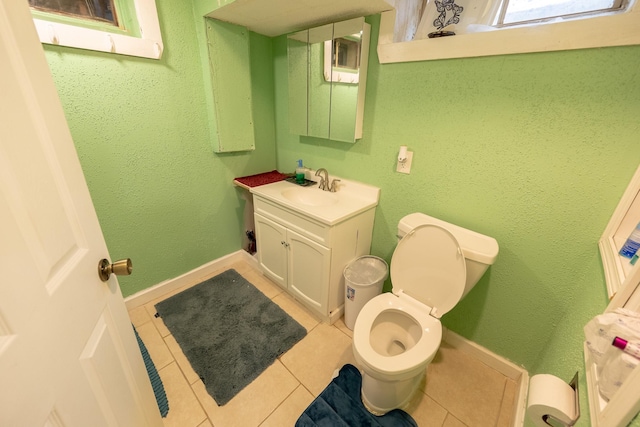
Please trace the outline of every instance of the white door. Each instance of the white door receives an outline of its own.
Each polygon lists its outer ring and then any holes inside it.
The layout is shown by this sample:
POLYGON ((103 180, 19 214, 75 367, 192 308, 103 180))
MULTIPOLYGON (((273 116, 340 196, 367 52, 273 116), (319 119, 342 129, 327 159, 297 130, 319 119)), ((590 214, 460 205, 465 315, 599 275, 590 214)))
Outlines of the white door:
POLYGON ((104 283, 99 280, 97 270, 99 260, 109 256, 43 51, 36 35, 26 0, 0 0, 0 426, 157 426, 162 422, 116 279, 104 283))

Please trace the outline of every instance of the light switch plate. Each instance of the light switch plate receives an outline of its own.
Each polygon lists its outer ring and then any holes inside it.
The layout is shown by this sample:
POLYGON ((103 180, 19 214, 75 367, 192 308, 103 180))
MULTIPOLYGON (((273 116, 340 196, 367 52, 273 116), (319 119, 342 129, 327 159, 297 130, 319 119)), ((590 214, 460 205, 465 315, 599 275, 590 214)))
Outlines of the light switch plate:
POLYGON ((409 151, 407 151, 407 158, 405 162, 402 162, 398 161, 397 164, 397 172, 408 174, 410 173, 410 172, 412 161, 413 152, 409 151))

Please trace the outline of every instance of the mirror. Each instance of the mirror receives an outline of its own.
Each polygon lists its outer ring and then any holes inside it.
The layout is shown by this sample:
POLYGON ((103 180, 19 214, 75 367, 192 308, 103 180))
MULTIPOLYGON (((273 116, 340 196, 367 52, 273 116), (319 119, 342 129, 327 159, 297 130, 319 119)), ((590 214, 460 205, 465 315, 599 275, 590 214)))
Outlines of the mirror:
POLYGON ((366 86, 366 79, 370 26, 364 22, 364 17, 326 25, 288 35, 289 120, 291 133, 347 142, 354 142, 362 137, 362 124, 366 86))

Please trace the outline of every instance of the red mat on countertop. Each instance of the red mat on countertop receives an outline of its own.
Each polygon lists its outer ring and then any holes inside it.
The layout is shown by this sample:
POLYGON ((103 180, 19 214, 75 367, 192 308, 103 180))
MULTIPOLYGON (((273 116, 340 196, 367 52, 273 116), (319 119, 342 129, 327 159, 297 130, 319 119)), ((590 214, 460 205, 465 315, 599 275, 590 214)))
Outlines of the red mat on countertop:
POLYGON ((249 188, 281 181, 287 178, 289 175, 283 174, 275 170, 272 171, 253 175, 243 177, 235 178, 234 181, 240 185, 249 188))

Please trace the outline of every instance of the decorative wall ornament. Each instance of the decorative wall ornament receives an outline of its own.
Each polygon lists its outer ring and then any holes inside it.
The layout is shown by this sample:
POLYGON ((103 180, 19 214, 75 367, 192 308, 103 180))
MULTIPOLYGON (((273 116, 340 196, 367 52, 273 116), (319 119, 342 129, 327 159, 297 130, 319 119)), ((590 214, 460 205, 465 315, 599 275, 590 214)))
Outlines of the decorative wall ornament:
POLYGON ((458 24, 460 21, 460 16, 464 9, 462 6, 455 4, 455 0, 435 0, 436 9, 439 14, 433 22, 433 26, 440 30, 447 26, 451 24, 458 24), (450 17, 447 19, 448 15, 450 17))

